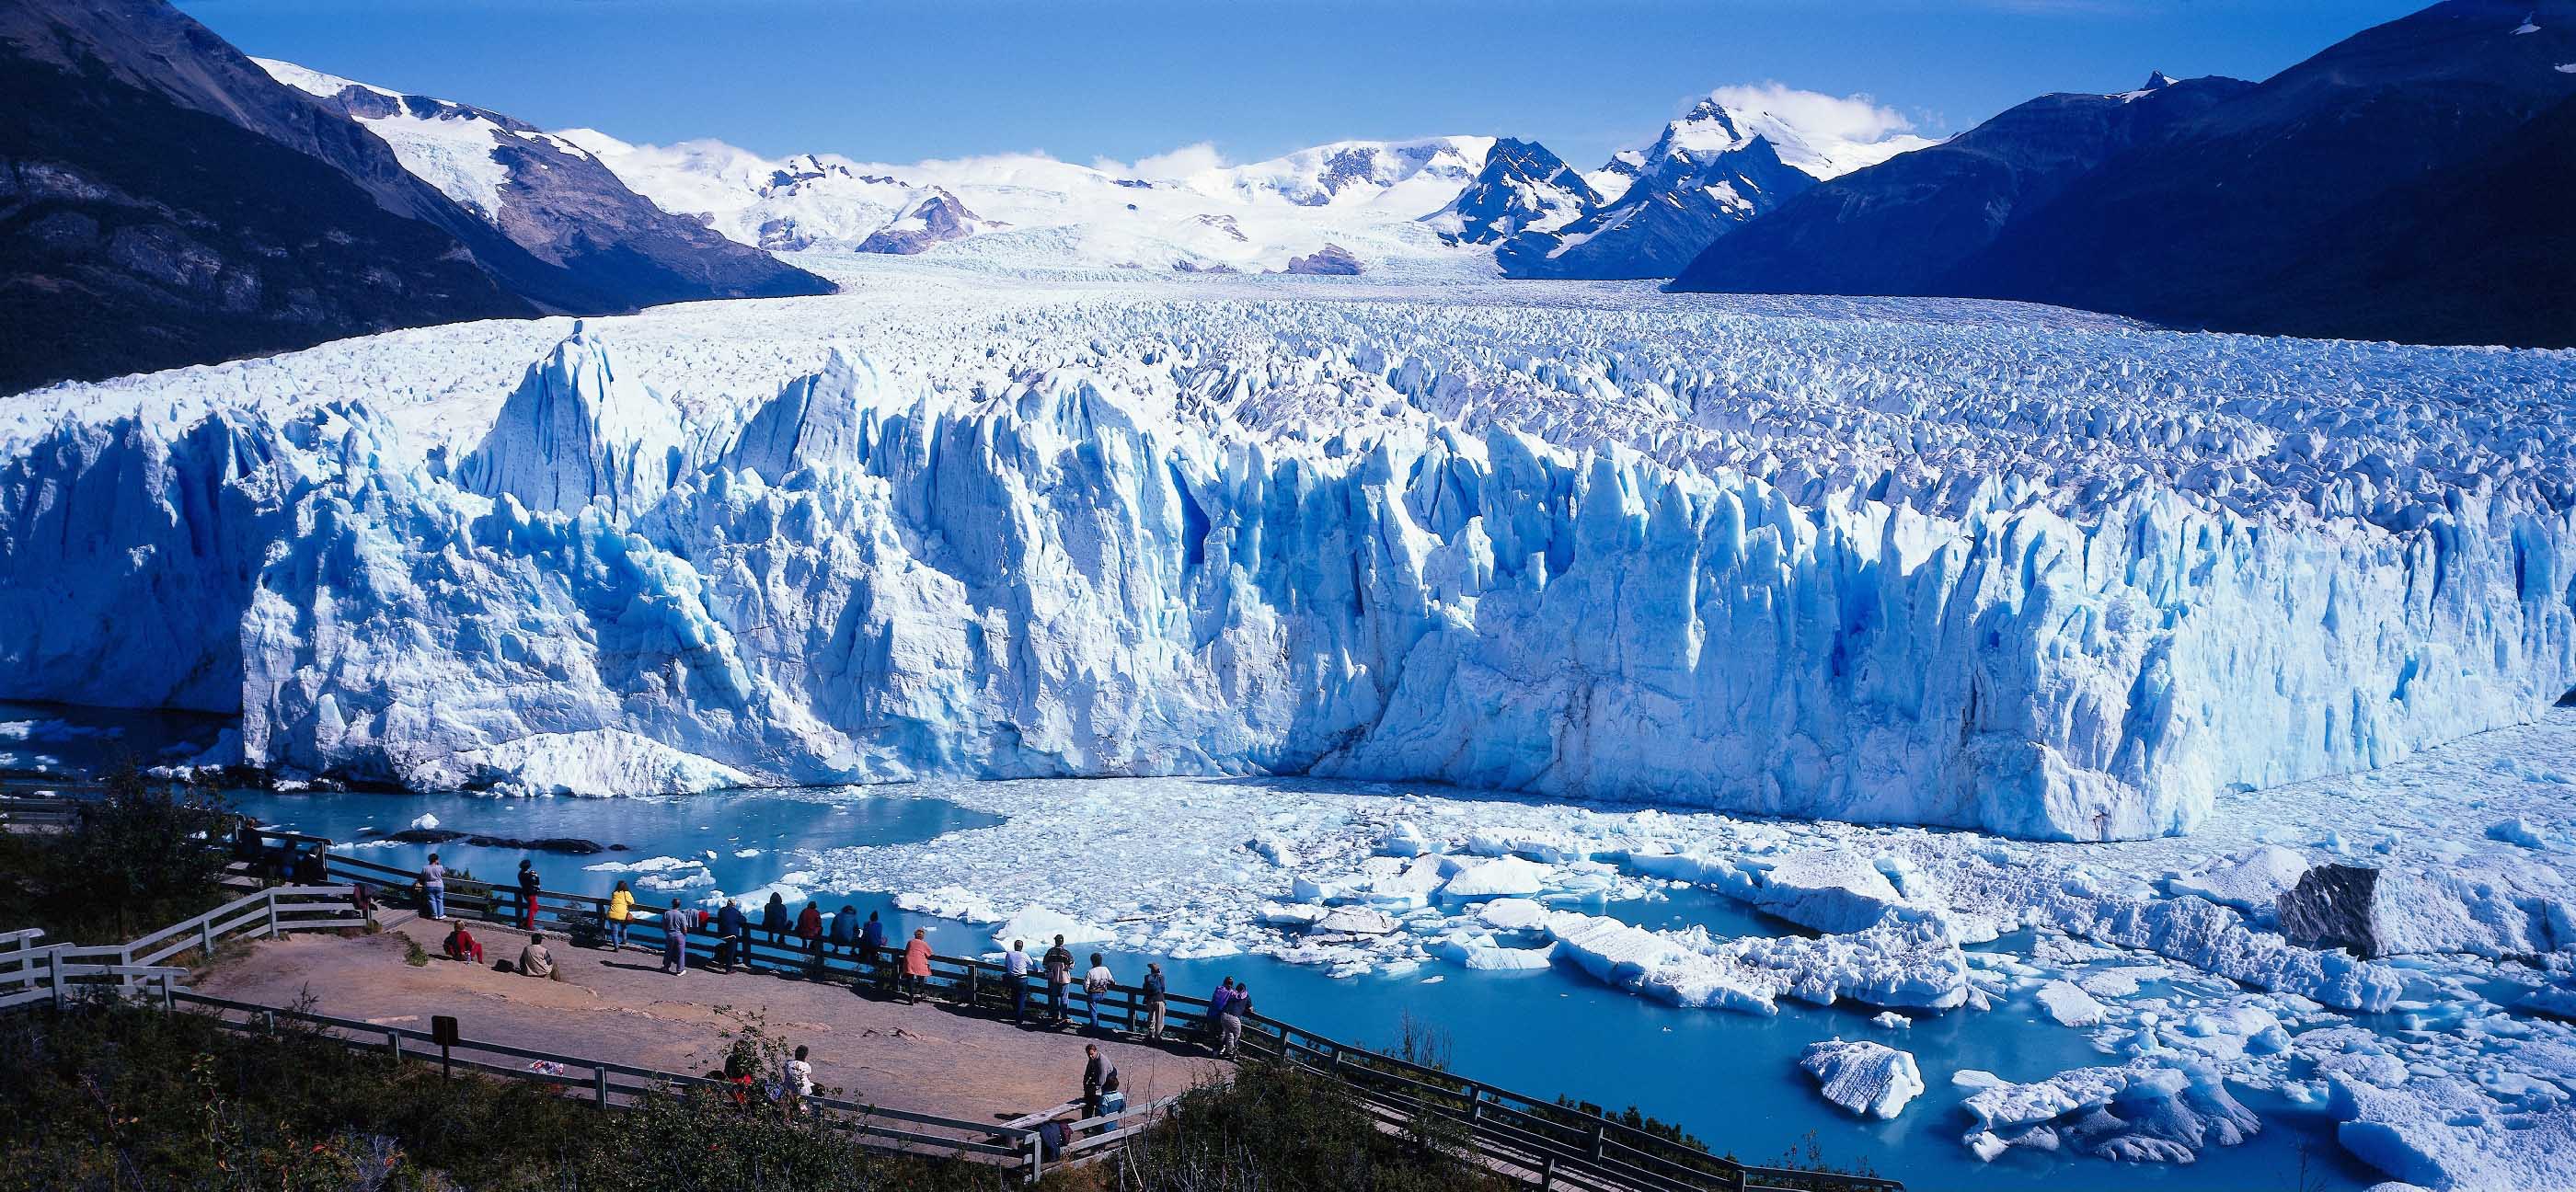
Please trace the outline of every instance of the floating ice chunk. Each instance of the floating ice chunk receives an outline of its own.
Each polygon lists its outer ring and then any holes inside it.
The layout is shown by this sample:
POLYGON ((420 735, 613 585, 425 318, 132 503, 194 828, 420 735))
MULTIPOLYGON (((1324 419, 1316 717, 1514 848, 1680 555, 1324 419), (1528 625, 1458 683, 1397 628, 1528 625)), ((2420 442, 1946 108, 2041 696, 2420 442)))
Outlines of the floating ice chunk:
POLYGON ((1272 864, 1284 868, 1294 868, 1301 861, 1293 844, 1285 837, 1275 832, 1262 832, 1251 838, 1250 847, 1272 864))
POLYGON ((1360 906, 1341 906, 1332 908, 1314 923, 1311 929, 1314 934, 1369 936, 1385 935, 1396 930, 1401 925, 1395 917, 1377 909, 1360 906))
POLYGON ((2097 1025, 2105 1019, 2107 1012, 2100 1002, 2077 986, 2064 980, 2055 980, 2042 987, 2037 997, 2050 1016, 2062 1025, 2076 1027, 2097 1025))
POLYGON ((2489 839, 2513 844, 2532 849, 2546 848, 2546 843, 2538 828, 2526 819, 2517 817, 2490 826, 2485 833, 2489 839))
POLYGON ((2467 953, 2493 958, 2551 951, 2558 941, 2544 907, 2489 882, 2447 871, 2421 873, 2334 864, 2312 868, 2278 904, 2284 932, 2292 941, 2323 947, 2347 947, 2366 957, 2442 953, 2467 953))
POLYGON ((1068 945, 1108 941, 1114 937, 1111 931, 1047 908, 1032 904, 1003 920, 989 937, 1006 948, 1012 940, 1022 940, 1036 946, 1043 942, 1050 943, 1060 934, 1068 945))
POLYGON ((1291 927, 1305 927, 1313 924, 1327 913, 1324 907, 1316 905, 1263 902, 1255 913, 1259 922, 1268 926, 1291 927))
POLYGON ((733 856, 738 859, 748 859, 762 855, 763 850, 756 848, 745 848, 734 851, 733 856))
POLYGON ((1966 1003, 1969 995, 1965 957, 1954 937, 1930 917, 1893 915, 1863 932, 1818 938, 1792 937, 1714 940, 1701 927, 1669 933, 1646 930, 1604 917, 1561 911, 1548 917, 1547 931, 1560 945, 1560 954, 1604 982, 1687 1007, 1722 1008, 1769 1014, 1784 995, 1828 1006, 1842 997, 1886 1007, 1945 1009, 1966 1003))
POLYGON ((2329 1077, 2328 1115, 2338 1121, 2337 1139, 2349 1152, 2395 1178, 2433 1189, 2513 1190, 2576 1187, 2576 1110, 2557 1100, 2538 1110, 2502 1105, 2475 1084, 2450 1076, 2419 1077, 2389 1089, 2340 1074, 2329 1077))
POLYGON ((1432 845, 1419 826, 1410 821, 1397 821, 1388 828, 1379 841, 1377 850, 1384 855, 1396 857, 1416 857, 1434 851, 1432 845))
POLYGON ((409 825, 412 829, 425 830, 434 830, 440 826, 440 820, 433 814, 424 814, 410 821, 409 825))
POLYGON ((516 795, 610 795, 694 793, 759 784, 739 770, 623 729, 596 729, 563 733, 537 733, 487 747, 463 750, 419 762, 404 772, 404 781, 418 790, 485 789, 516 795))
POLYGON ((1962 1105, 1975 1124, 1963 1140, 1984 1159, 2001 1152, 1983 1140, 1998 1139, 2008 1146, 2071 1147, 2079 1152, 2122 1161, 2192 1162, 2197 1151, 2211 1145, 2236 1145, 2259 1130, 2259 1120, 2234 1099, 2215 1070, 2205 1064, 2149 1058, 2121 1067, 2092 1067, 2073 1070, 2030 1084, 2004 1084, 1972 1093, 1962 1105))
POLYGON ((2168 879, 2166 886, 2173 895, 2197 895, 2212 902, 2268 917, 2279 897, 2294 887, 2309 867, 2306 857, 2294 850, 2275 845, 2264 845, 2232 860, 2197 873, 2168 879))
POLYGON ((618 873, 652 873, 703 867, 698 859, 669 856, 656 856, 629 862, 614 861, 597 863, 584 866, 584 871, 618 873))
POLYGON ((755 912, 764 905, 772 894, 776 894, 784 903, 793 906, 812 900, 810 895, 804 887, 782 881, 734 894, 729 894, 720 890, 714 891, 699 901, 702 906, 719 907, 729 898, 736 900, 747 910, 755 912))
POLYGON ((1549 868, 1514 856, 1503 856, 1467 868, 1448 880, 1441 890, 1443 897, 1458 899, 1476 899, 1503 896, 1521 896, 1535 894, 1546 889, 1552 872, 1549 868))
POLYGON ((1871 1018, 1871 1023, 1883 1029, 1910 1029, 1913 1023, 1911 1018, 1893 1011, 1885 1011, 1871 1018))
POLYGON ((1001 922, 1006 918, 983 894, 955 885, 944 885, 926 891, 897 893, 893 900, 898 909, 976 924, 1001 922))
POLYGON ((1824 1098, 1856 1114, 1892 1120, 1925 1087, 1912 1055, 1871 1041, 1848 1042, 1838 1039, 1809 1045, 1800 1056, 1800 1066, 1815 1078, 1824 1098))
POLYGON ((1491 936, 1472 932, 1456 932, 1434 941, 1426 948, 1432 954, 1452 961, 1472 970, 1501 971, 1544 969, 1552 964, 1555 945, 1532 949, 1510 948, 1497 945, 1491 936))
POLYGON ((2109 896, 2052 899, 2049 904, 2059 928, 2070 933, 2121 947, 2149 950, 2237 982, 2275 992, 2296 994, 2341 1009, 2374 1012, 2387 1010, 2399 998, 2404 982, 2386 966, 2355 959, 2343 953, 2292 946, 2283 936, 2249 929, 2236 912, 2195 896, 2154 900, 2109 896))
POLYGON ((1531 899, 1519 897, 1498 897, 1482 903, 1477 909, 1477 920, 1487 927, 1499 931, 1519 932, 1536 930, 1543 927, 1549 913, 1544 905, 1531 899))
POLYGON ((1821 931, 1839 933, 1858 931, 1875 923, 1903 901, 1893 885, 1874 863, 1846 849, 1822 849, 1795 854, 1771 867, 1748 896, 1753 903, 1773 915, 1821 931))

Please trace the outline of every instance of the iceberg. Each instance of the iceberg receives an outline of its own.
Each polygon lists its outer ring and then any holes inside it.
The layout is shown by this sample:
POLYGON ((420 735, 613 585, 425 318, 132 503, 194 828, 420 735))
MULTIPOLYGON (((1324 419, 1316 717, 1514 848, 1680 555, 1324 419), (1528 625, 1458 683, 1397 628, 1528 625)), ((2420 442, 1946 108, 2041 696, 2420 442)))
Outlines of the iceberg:
POLYGON ((1998 1084, 1972 1093, 1962 1105, 1974 1123, 1964 1141, 1982 1158, 1990 1160, 2007 1147, 2062 1148, 2119 1161, 2189 1163, 2208 1145, 2235 1146, 2260 1130, 2259 1119, 2235 1100, 2214 1068, 2205 1064, 2149 1058, 2121 1067, 2081 1067, 2031 1084, 1998 1084))
POLYGON ((1913 1055, 1870 1041, 1848 1042, 1838 1039, 1808 1045, 1798 1063, 1817 1081, 1820 1093, 1828 1100, 1857 1115, 1891 1119, 1925 1089, 1913 1055))

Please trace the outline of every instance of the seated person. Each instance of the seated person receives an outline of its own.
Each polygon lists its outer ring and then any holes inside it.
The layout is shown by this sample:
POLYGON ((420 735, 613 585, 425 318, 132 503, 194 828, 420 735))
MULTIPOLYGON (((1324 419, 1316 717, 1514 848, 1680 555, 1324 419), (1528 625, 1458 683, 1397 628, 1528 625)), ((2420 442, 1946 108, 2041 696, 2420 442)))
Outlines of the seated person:
POLYGON ((458 922, 446 938, 442 946, 447 959, 480 963, 484 961, 484 948, 466 929, 462 922, 458 922))
POLYGON ((550 954, 544 945, 545 935, 533 934, 517 960, 517 970, 520 974, 534 977, 558 980, 562 979, 550 954))

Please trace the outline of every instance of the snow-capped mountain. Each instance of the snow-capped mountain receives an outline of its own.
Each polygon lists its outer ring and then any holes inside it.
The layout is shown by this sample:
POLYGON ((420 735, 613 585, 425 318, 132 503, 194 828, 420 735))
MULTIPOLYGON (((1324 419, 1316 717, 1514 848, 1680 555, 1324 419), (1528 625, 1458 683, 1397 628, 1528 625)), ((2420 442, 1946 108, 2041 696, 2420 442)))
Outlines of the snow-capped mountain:
POLYGON ((1019 263, 1208 272, 1281 271, 1292 260, 1337 244, 1364 267, 1445 260, 1452 271, 1489 272, 1479 253, 1449 247, 1419 220, 1449 204, 1484 165, 1491 138, 1447 137, 1408 141, 1344 141, 1243 165, 1136 170, 1107 163, 1088 166, 1031 154, 903 164, 863 163, 827 153, 770 159, 712 140, 667 146, 633 145, 590 129, 561 133, 667 209, 690 213, 736 241, 781 249, 892 250, 891 246, 1019 263), (925 207, 958 234, 923 237, 894 224, 917 218, 925 207))
POLYGON ((957 240, 1007 225, 981 219, 945 188, 930 187, 856 246, 858 251, 909 255, 921 253, 940 243, 957 240))
POLYGON ((1854 140, 1764 109, 1736 113, 1712 95, 1669 124, 1649 149, 1616 155, 1591 177, 1614 189, 1576 217, 1553 225, 1533 224, 1496 246, 1497 261, 1508 275, 1522 277, 1632 278, 1672 276, 1718 237, 1783 204, 1815 183, 1934 142, 1907 134, 1883 135, 1872 141, 1854 140))
POLYGON ((448 100, 404 94, 271 59, 252 59, 276 80, 319 99, 387 142, 406 169, 540 259, 567 270, 593 296, 576 309, 609 310, 708 297, 763 297, 828 292, 829 283, 669 212, 636 193, 581 145, 502 114, 448 100))
POLYGON ((1549 231, 1580 217, 1587 208, 1601 201, 1597 192, 1561 159, 1538 143, 1507 138, 1496 141, 1481 170, 1449 205, 1426 220, 1450 238, 1463 243, 1483 244, 1502 240, 1524 230, 1549 231))
POLYGON ((2576 249, 2557 214, 2569 182, 2563 110, 2576 98, 2576 0, 2449 0, 2348 38, 2256 85, 2216 80, 2165 81, 2106 96, 2051 96, 2014 109, 1947 146, 1860 171, 1759 222, 1745 241, 1721 240, 1676 283, 1676 289, 1944 294, 2015 299, 2120 313, 2176 325, 2299 335, 2556 346, 2576 343, 2576 249))

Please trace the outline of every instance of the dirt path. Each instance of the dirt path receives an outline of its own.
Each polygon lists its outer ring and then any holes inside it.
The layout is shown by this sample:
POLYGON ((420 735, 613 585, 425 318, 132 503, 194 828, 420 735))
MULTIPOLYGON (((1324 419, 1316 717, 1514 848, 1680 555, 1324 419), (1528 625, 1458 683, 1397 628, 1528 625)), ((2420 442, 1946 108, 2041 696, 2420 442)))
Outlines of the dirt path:
MULTIPOLYGON (((718 1066, 728 1022, 716 1007, 765 1012, 774 1034, 812 1048, 817 1082, 855 1100, 973 1121, 1006 1119, 1073 1100, 1080 1094, 1084 1042, 1097 1042, 1119 1068, 1131 1100, 1140 1102, 1180 1092, 1225 1068, 1192 1044, 1159 1047, 1127 1042, 1124 1036, 1022 1028, 926 1000, 916 1007, 855 993, 847 986, 762 975, 661 972, 659 954, 632 947, 624 953, 575 948, 556 935, 548 940, 565 980, 547 981, 494 972, 489 967, 436 960, 421 968, 406 964, 406 935, 434 953, 445 926, 381 911, 391 928, 380 935, 344 939, 311 934, 261 942, 245 957, 225 961, 195 984, 200 993, 284 1008, 310 989, 318 1013, 425 1031, 433 1014, 454 1014, 466 1038, 668 1071, 703 1073, 718 1066)), ((495 924, 472 925, 490 960, 516 957, 526 936, 495 924)))

